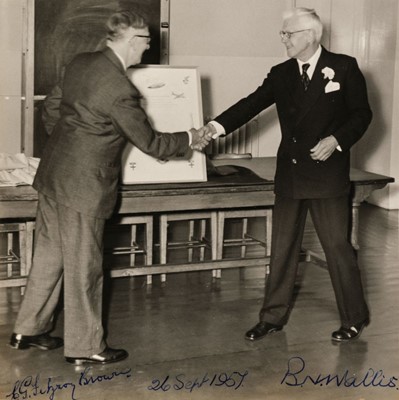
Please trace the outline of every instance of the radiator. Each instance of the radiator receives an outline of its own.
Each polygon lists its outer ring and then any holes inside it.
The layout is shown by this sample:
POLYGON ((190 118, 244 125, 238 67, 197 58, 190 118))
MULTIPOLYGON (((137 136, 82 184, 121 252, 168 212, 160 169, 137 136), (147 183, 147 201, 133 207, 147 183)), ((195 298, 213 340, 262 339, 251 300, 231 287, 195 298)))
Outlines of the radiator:
POLYGON ((211 143, 207 148, 207 154, 212 158, 223 158, 224 154, 232 156, 238 156, 240 155, 247 158, 259 156, 259 142, 258 123, 258 119, 254 118, 246 124, 226 136, 215 139, 211 143))

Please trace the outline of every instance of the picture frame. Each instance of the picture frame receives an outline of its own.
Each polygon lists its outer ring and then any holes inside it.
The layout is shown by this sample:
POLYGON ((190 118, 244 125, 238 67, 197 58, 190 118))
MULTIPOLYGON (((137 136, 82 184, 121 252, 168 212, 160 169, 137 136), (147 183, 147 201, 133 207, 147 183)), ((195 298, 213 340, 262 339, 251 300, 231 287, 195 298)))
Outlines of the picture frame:
MULTIPOLYGON (((141 104, 145 110, 152 126, 155 130, 168 133, 186 131, 192 128, 200 128, 203 124, 201 88, 199 74, 196 67, 184 67, 153 65, 148 65, 128 69, 128 76, 143 96, 141 104)), ((176 160, 159 160, 144 153, 130 143, 126 146, 122 159, 122 184, 131 184, 164 183, 189 182, 202 182, 207 180, 206 165, 206 158, 204 153, 199 151, 190 151, 185 158, 176 160)))

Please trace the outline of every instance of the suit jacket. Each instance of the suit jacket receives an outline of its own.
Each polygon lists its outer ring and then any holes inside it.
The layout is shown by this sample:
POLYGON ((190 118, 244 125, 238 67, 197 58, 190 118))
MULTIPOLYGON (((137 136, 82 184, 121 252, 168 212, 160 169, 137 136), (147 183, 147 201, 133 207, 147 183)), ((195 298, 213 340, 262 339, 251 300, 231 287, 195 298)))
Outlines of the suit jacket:
POLYGON ((77 56, 66 69, 61 89, 57 88, 45 103, 48 118, 46 128, 52 131, 41 160, 33 185, 39 191, 58 202, 85 214, 100 218, 109 218, 116 203, 118 183, 121 166, 121 154, 128 140, 141 150, 154 157, 165 158, 184 157, 189 149, 189 140, 187 132, 179 132, 172 134, 158 132, 153 130, 144 111, 140 106, 140 93, 126 76, 122 65, 110 47, 101 52, 85 53, 77 56))
POLYGON ((297 199, 334 197, 348 194, 350 187, 350 147, 362 137, 372 119, 372 113, 368 102, 366 84, 363 76, 354 58, 344 55, 331 53, 323 48, 308 89, 305 93, 301 86, 300 75, 297 61, 292 59, 273 67, 261 86, 246 98, 242 99, 220 115, 215 120, 221 124, 228 133, 244 124, 270 105, 276 104, 281 129, 282 137, 277 156, 277 166, 275 178, 275 194, 297 199), (333 134, 342 148, 342 152, 337 150, 324 162, 316 162, 310 156, 310 150, 323 138, 333 134), (335 73, 331 84, 321 71, 327 66, 335 73), (327 84, 335 86, 336 90, 328 91, 327 84))

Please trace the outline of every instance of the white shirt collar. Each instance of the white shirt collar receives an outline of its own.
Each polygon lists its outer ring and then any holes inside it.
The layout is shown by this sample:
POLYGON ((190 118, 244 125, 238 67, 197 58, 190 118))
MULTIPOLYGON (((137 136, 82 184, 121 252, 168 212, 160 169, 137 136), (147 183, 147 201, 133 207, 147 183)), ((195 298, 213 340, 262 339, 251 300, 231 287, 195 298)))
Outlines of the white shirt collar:
POLYGON ((126 71, 127 67, 126 69, 126 65, 122 57, 112 48, 108 46, 114 53, 120 61, 125 71, 126 71))
POLYGON ((318 48, 314 54, 310 59, 305 62, 301 61, 302 60, 297 59, 300 74, 302 74, 302 65, 306 63, 310 65, 307 71, 307 73, 309 77, 309 79, 312 79, 313 74, 315 70, 315 68, 320 57, 322 49, 320 45, 319 44, 318 48))

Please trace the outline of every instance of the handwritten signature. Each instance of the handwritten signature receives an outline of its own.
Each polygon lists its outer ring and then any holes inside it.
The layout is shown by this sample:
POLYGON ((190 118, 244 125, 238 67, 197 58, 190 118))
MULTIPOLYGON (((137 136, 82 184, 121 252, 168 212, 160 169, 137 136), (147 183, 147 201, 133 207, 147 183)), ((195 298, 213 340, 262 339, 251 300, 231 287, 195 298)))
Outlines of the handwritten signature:
POLYGON ((91 368, 87 367, 84 371, 80 373, 79 378, 74 382, 67 382, 57 383, 53 381, 53 378, 49 377, 43 381, 39 373, 35 376, 27 376, 21 380, 15 382, 12 392, 6 395, 6 397, 15 400, 32 398, 38 396, 44 395, 48 396, 49 400, 54 400, 56 394, 57 392, 70 390, 71 398, 73 400, 77 400, 76 393, 78 387, 82 387, 112 380, 120 376, 131 377, 131 368, 121 371, 114 371, 109 374, 99 375, 93 376, 90 372, 91 368))
POLYGON ((389 377, 385 375, 383 369, 376 370, 370 367, 364 375, 360 375, 350 374, 349 370, 345 370, 342 374, 320 374, 308 375, 305 371, 306 362, 301 357, 297 356, 289 359, 288 362, 288 367, 280 383, 293 387, 302 387, 306 384, 317 386, 330 386, 334 385, 337 387, 351 387, 356 388, 362 386, 362 387, 387 388, 394 388, 399 389, 396 384, 398 378, 394 376, 389 377))
POLYGON ((248 371, 241 372, 235 371, 230 373, 225 372, 208 375, 207 373, 201 377, 197 377, 194 379, 187 378, 185 374, 180 374, 173 376, 168 375, 160 379, 153 379, 151 384, 147 390, 168 392, 170 390, 180 391, 181 390, 185 390, 191 392, 196 389, 200 389, 204 386, 213 387, 220 387, 224 386, 236 390, 243 386, 244 380, 248 376, 248 371))

